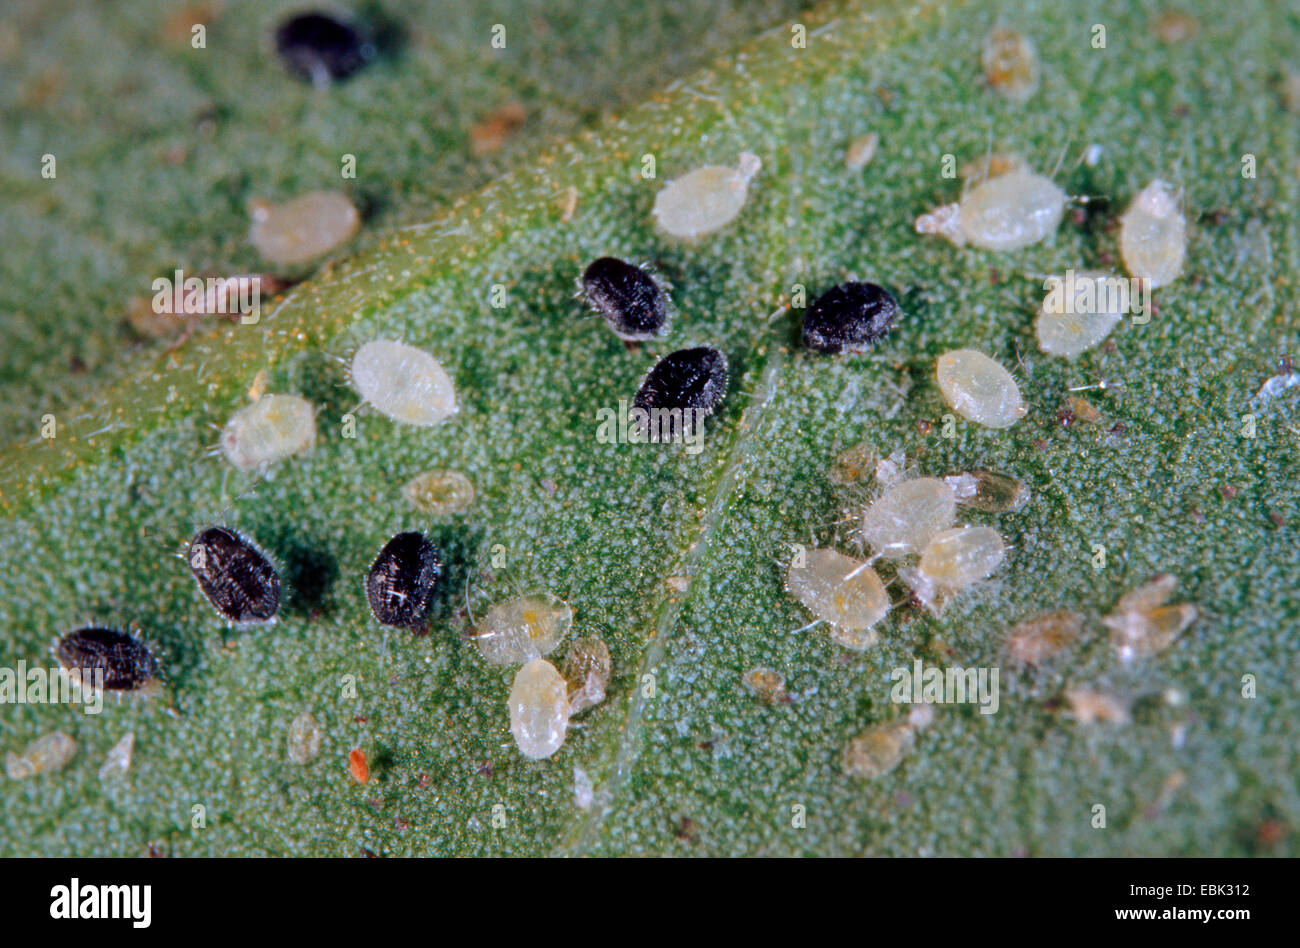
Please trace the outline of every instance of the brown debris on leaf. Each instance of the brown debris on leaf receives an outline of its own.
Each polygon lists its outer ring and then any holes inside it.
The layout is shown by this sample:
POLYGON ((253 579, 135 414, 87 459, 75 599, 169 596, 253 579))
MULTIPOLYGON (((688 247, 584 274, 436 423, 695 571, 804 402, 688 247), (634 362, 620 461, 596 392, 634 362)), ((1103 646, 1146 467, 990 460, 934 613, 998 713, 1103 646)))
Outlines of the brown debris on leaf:
POLYGON ((494 110, 472 127, 470 131, 470 152, 476 157, 482 157, 499 151, 507 141, 525 122, 528 113, 520 102, 510 102, 494 110))
POLYGON ((1005 645, 1007 657, 1017 664, 1039 666, 1057 657, 1075 644, 1082 632, 1082 619, 1076 614, 1064 609, 1041 614, 1018 623, 1010 630, 1005 645))
POLYGON ((906 719, 868 728, 846 746, 843 756, 844 771, 852 776, 874 779, 894 770, 915 744, 915 728, 906 719))

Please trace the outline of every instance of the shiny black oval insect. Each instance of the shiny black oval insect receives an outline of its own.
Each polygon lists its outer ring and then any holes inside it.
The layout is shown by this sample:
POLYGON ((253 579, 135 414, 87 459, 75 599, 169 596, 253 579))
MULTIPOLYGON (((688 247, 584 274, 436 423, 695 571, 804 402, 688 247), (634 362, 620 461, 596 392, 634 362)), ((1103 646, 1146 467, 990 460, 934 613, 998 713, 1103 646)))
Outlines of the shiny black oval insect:
POLYGON ((200 531, 190 543, 187 559, 190 568, 204 594, 217 612, 231 623, 238 624, 268 621, 274 617, 280 605, 281 585, 278 573, 268 558, 249 540, 234 531, 224 527, 213 526, 200 531))
POLYGON ((642 411, 637 427, 648 424, 649 441, 689 439, 700 422, 713 412, 725 394, 728 378, 727 360, 720 350, 706 346, 678 350, 660 359, 646 376, 633 400, 633 412, 642 411), (680 415, 669 414, 657 421, 655 411, 662 413, 678 410, 680 415))
POLYGON ((880 286, 870 283, 846 282, 823 293, 807 309, 802 326, 802 343, 806 348, 823 353, 864 352, 886 335, 899 314, 899 307, 894 297, 880 286))
POLYGON ((275 40, 277 53, 291 73, 318 86, 345 79, 367 64, 375 55, 375 47, 362 29, 323 13, 312 12, 295 15, 282 22, 276 31, 275 40))
POLYGON ((112 629, 92 626, 76 630, 62 637, 57 648, 57 658, 65 673, 89 686, 95 685, 99 671, 103 676, 102 690, 114 692, 136 692, 145 690, 154 682, 158 670, 156 660, 148 646, 128 634, 112 629))
POLYGON ((442 573, 442 562, 438 549, 420 532, 402 532, 393 537, 380 551, 366 577, 366 594, 373 615, 382 625, 416 627, 422 622, 442 573))
POLYGON ((639 267, 614 257, 602 257, 591 263, 584 272, 582 282, 584 294, 589 303, 599 312, 612 331, 624 341, 643 341, 667 332, 668 317, 665 296, 653 278, 639 267))

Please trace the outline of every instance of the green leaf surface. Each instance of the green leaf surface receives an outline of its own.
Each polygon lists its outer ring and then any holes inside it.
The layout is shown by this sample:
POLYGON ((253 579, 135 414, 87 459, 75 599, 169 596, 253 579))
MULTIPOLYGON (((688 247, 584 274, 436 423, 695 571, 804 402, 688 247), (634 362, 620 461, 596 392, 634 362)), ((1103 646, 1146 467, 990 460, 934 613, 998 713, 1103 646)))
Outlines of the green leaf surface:
POLYGON ((87 620, 134 625, 164 653, 168 698, 111 703, 96 717, 74 707, 2 706, 9 750, 58 727, 78 740, 78 755, 63 771, 4 784, 0 853, 140 854, 148 842, 171 854, 515 854, 1238 855, 1295 852, 1298 592, 1295 389, 1256 409, 1250 399, 1297 343, 1297 122, 1277 90, 1300 35, 1296 14, 1265 2, 1184 4, 1201 28, 1178 43, 1158 38, 1155 7, 972 3, 835 5, 801 17, 809 45, 794 49, 787 24, 458 201, 443 215, 372 238, 369 248, 299 284, 262 324, 205 334, 131 371, 123 384, 61 421, 58 438, 8 453, 0 479, 1 655, 43 663, 51 638, 87 620), (852 548, 853 516, 873 494, 871 480, 844 488, 826 477, 838 452, 865 440, 932 476, 985 467, 1023 477, 1034 496, 1021 512, 968 517, 998 527, 1011 548, 1002 570, 936 617, 902 604, 882 623, 880 644, 862 654, 839 647, 782 588, 792 542, 852 548), (600 634, 614 655, 610 694, 545 762, 523 760, 507 731, 511 671, 487 666, 467 638, 485 606, 523 591, 552 591, 575 608, 574 634, 600 634), (1071 363, 1039 354, 1031 327, 1047 273, 1119 265, 1114 223, 1133 195, 1155 176, 1182 186, 1193 237, 1183 278, 1156 291, 1157 315, 1071 363), (1052 670, 1004 672, 998 713, 944 704, 896 770, 870 781, 845 774, 840 755, 857 733, 907 712, 889 701, 891 669, 912 664, 997 666, 1010 624, 1060 606, 1084 616, 1083 643, 1052 670), (974 161, 991 149, 1018 152, 1085 203, 1048 242, 1006 255, 955 247, 912 231, 916 215, 957 197, 961 185, 940 175, 943 154, 974 161), (598 443, 596 412, 630 398, 655 357, 706 343, 728 354, 733 381, 696 458, 672 448, 598 443), (276 625, 227 634, 174 554, 195 529, 217 518, 238 526, 278 557, 290 593, 276 625), (355 440, 343 437, 341 417, 358 406, 345 369, 358 343, 393 336, 431 351, 454 376, 462 412, 437 429, 403 428, 362 407, 355 440), (384 540, 404 528, 425 528, 446 553, 450 574, 425 638, 378 628, 367 611, 360 578, 384 540), (300 392, 319 407, 317 447, 261 479, 237 474, 211 447, 261 368, 272 392, 300 392), (678 314, 670 336, 630 352, 573 298, 581 267, 603 253, 648 261, 670 283, 678 314), (827 358, 798 349, 794 283, 816 293, 850 276, 892 287, 906 315, 870 354, 827 358), (746 150, 764 159, 741 217, 725 231, 685 246, 654 232, 649 210, 663 181, 746 150), (1030 414, 1006 431, 961 422, 947 439, 933 362, 942 351, 969 345, 1015 368, 1030 414), (1116 662, 1099 618, 1155 571, 1173 572, 1200 618, 1167 652, 1129 667, 1116 662), (1044 63, 1041 89, 1023 104, 1008 103, 981 82, 979 42, 1000 21, 1031 35, 1044 63), (404 504, 401 484, 432 467, 464 471, 478 491, 467 514, 430 520, 404 504), (1129 724, 1079 724, 1062 710, 1067 687, 1099 688, 1132 703, 1129 724), (310 709, 326 730, 322 754, 304 767, 286 761, 287 724, 310 709), (784 674, 792 701, 768 706, 741 686, 745 671, 763 664, 784 674), (125 731, 136 733, 135 759, 125 782, 100 782, 98 763, 125 731), (1060 423, 1066 393, 1084 390, 1106 423, 1060 423), (860 173, 844 168, 847 144, 870 131, 881 136, 876 158, 860 173), (372 780, 362 787, 347 774, 353 746, 370 756, 372 780), (574 801, 575 767, 592 779, 596 804, 584 811, 574 801), (562 222, 554 198, 570 185, 580 193, 575 215, 562 222), (656 155, 657 179, 640 177, 644 154, 656 155), (1107 25, 1106 49, 1089 44, 1096 22, 1107 25), (494 283, 508 288, 504 309, 488 303, 494 283), (1255 438, 1240 434, 1249 411, 1259 412, 1255 438), (1245 153, 1257 156, 1258 177, 1241 176, 1245 153), (1258 678, 1258 697, 1241 696, 1245 674, 1258 678), (1107 828, 1090 825, 1095 804, 1107 807, 1107 828), (1103 146, 1096 165, 1079 160, 1089 144, 1103 146))

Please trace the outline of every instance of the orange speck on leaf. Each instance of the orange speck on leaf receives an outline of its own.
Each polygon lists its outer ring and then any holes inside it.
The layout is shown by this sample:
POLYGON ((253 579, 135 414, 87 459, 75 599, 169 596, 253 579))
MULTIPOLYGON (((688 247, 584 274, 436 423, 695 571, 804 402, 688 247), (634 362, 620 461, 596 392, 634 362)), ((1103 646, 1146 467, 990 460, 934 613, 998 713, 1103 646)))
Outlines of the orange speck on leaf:
POLYGON ((366 756, 360 749, 353 749, 349 755, 349 765, 352 777, 359 783, 364 784, 368 782, 370 775, 369 768, 366 756))

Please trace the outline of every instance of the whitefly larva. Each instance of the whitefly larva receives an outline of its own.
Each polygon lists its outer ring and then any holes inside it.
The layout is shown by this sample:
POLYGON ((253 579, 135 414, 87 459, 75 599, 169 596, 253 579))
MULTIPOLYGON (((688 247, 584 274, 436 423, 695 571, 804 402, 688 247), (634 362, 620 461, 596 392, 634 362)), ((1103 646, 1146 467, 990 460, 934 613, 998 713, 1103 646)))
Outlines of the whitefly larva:
POLYGON ((875 553, 887 558, 894 558, 919 552, 935 534, 952 526, 956 515, 956 497, 952 487, 942 479, 923 477, 900 482, 891 487, 868 507, 863 516, 861 531, 864 540, 875 553))
POLYGON ((338 191, 312 191, 280 204, 257 201, 251 205, 250 240, 265 259, 274 264, 294 265, 308 262, 334 249, 352 238, 360 228, 360 214, 350 200, 338 191))
POLYGON ((881 579, 868 563, 827 548, 807 550, 793 559, 787 571, 786 586, 789 593, 821 620, 831 625, 833 639, 846 647, 862 649, 874 643, 875 637, 871 630, 891 610, 890 598, 881 579))
POLYGON ((232 465, 243 471, 263 470, 275 463, 291 456, 308 453, 314 448, 316 436, 314 407, 303 398, 293 395, 263 394, 254 402, 237 410, 226 423, 220 437, 221 452, 232 465))
POLYGON ((1137 195, 1120 220, 1120 251, 1130 276, 1146 280, 1153 288, 1168 284, 1178 277, 1183 267, 1187 243, 1186 220, 1180 208, 1181 195, 1160 179, 1155 179, 1137 195))
POLYGON ((1005 546, 999 532, 987 526, 962 526, 940 532, 931 539, 922 552, 918 566, 900 570, 900 575, 923 604, 937 610, 947 598, 986 578, 994 572, 1005 558, 1005 546))
POLYGON ((1064 192, 1050 179, 1024 168, 989 178, 966 193, 959 202, 939 207, 917 218, 915 228, 918 233, 942 236, 958 247, 970 243, 979 248, 997 251, 1010 251, 1040 242, 1055 232, 1063 216, 1067 198, 1064 192))
POLYGON ((692 240, 723 228, 739 215, 747 199, 749 184, 762 168, 762 160, 751 152, 740 153, 737 166, 711 165, 698 168, 669 183, 657 194, 653 209, 653 215, 659 228, 670 236, 687 240, 692 240))
POLYGON ((57 771, 70 762, 76 752, 76 744, 72 737, 61 731, 55 731, 39 737, 30 743, 20 755, 9 751, 6 755, 6 774, 11 779, 22 779, 43 773, 57 771))
POLYGON ((1127 281, 1101 271, 1086 271, 1070 275, 1069 279, 1053 278, 1035 323, 1035 329, 1040 350, 1047 354, 1072 359, 1101 343, 1122 319, 1129 304, 1127 281))
POLYGON ((964 349, 950 351, 940 356, 936 364, 936 373, 939 386, 945 400, 959 414, 967 419, 992 428, 1004 428, 1016 424, 1027 412, 1027 407, 1010 372, 995 360, 977 350, 964 349))
POLYGON ((478 626, 475 633, 475 641, 483 657, 492 664, 505 665, 522 664, 532 658, 548 654, 560 645, 572 625, 573 611, 567 603, 550 594, 521 596, 493 606, 478 626))
POLYGON ((351 370, 351 384, 362 397, 384 415, 396 421, 418 426, 432 426, 445 420, 458 410, 455 388, 448 373, 432 355, 420 349, 392 340, 369 341, 360 347, 353 358, 351 370))
POLYGON ((564 678, 549 661, 538 656, 529 661, 516 673, 509 697, 510 727, 520 752, 531 759, 544 759, 553 755, 564 743, 568 725, 569 713, 568 686, 564 678))

